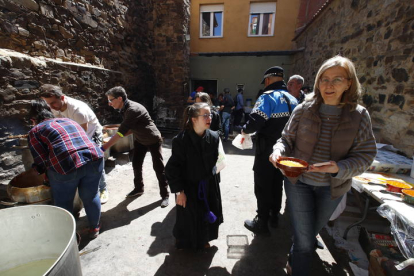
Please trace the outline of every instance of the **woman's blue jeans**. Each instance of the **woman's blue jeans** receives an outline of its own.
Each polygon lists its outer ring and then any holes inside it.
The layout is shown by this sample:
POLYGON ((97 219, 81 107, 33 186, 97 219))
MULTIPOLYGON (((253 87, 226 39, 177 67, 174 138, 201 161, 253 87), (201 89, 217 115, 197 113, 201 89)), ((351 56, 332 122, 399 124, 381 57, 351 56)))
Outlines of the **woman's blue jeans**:
POLYGON ((229 135, 229 126, 230 122, 231 114, 226 112, 223 112, 222 115, 222 122, 224 133, 224 140, 227 140, 229 135))
POLYGON ((299 181, 293 185, 286 177, 284 181, 288 209, 293 229, 294 239, 290 254, 291 265, 292 269, 292 275, 309 275, 312 255, 315 250, 316 237, 319 232, 328 221, 334 211, 340 202, 342 197, 331 200, 330 186, 317 187, 306 184, 299 181))
POLYGON ((84 206, 91 229, 92 228, 96 228, 99 224, 101 212, 101 205, 98 190, 99 181, 101 177, 103 169, 103 158, 98 160, 89 162, 76 170, 66 175, 60 174, 49 169, 47 173, 51 187, 54 200, 54 205, 65 209, 71 213, 73 212, 73 203, 77 188, 84 206))

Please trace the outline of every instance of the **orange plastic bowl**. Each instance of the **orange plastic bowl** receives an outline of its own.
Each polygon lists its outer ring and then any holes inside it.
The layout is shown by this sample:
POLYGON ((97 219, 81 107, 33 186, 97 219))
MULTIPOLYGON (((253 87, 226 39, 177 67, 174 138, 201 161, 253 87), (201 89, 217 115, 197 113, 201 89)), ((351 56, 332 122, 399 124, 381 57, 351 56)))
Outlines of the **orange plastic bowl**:
POLYGON ((414 205, 414 190, 408 189, 403 189, 402 192, 402 197, 403 201, 414 205))
POLYGON ((401 193, 403 189, 409 189, 413 188, 409 185, 398 181, 391 180, 388 180, 386 183, 387 188, 385 189, 392 192, 394 192, 401 193))
POLYGON ((282 174, 286 176, 287 177, 298 177, 302 174, 308 170, 309 165, 306 161, 299 159, 291 157, 281 157, 276 163, 277 167, 281 170, 282 174), (300 166, 293 166, 282 163, 289 163, 287 162, 282 162, 285 161, 292 161, 300 164, 298 165, 300 166))

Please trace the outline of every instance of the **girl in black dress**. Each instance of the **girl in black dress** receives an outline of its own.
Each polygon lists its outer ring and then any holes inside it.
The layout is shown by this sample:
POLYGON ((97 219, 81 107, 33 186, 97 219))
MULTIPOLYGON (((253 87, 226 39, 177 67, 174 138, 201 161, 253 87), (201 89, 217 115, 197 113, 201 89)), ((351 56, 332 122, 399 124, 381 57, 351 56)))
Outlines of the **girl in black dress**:
POLYGON ((210 247, 209 241, 217 239, 219 226, 223 221, 222 208, 218 174, 216 174, 216 164, 218 157, 219 137, 217 133, 210 130, 211 120, 212 116, 210 106, 206 103, 195 103, 185 109, 183 120, 183 130, 172 140, 172 155, 167 163, 165 170, 170 187, 172 193, 176 193, 176 222, 173 230, 173 234, 176 239, 176 246, 178 249, 189 248, 200 249, 210 247))

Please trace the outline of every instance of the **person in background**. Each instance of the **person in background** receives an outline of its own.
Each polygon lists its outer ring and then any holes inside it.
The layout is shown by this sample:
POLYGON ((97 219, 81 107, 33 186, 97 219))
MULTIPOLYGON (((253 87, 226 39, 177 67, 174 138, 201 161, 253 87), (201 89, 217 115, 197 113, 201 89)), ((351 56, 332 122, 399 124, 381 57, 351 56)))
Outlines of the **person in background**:
POLYGON ((125 89, 120 86, 109 89, 106 93, 108 100, 108 104, 115 109, 120 110, 123 120, 116 134, 106 143, 101 147, 104 151, 109 148, 121 138, 127 135, 134 134, 134 144, 132 164, 134 172, 134 189, 125 197, 136 197, 144 194, 144 186, 142 172, 143 162, 147 151, 150 151, 153 163, 153 167, 159 183, 160 193, 162 199, 161 206, 163 208, 167 207, 169 203, 168 183, 165 177, 165 171, 162 153, 162 138, 161 134, 144 106, 128 99, 125 89))
POLYGON ((89 139, 85 131, 79 124, 72 120, 67 118, 55 118, 45 101, 40 99, 31 101, 31 108, 29 112, 29 117, 35 126, 29 132, 28 139, 29 147, 33 156, 34 162, 32 170, 36 170, 40 174, 46 172, 52 190, 54 205, 65 209, 72 214, 73 210, 73 204, 77 188, 84 206, 90 226, 89 233, 89 238, 95 238, 99 235, 100 227, 101 205, 98 190, 99 181, 101 177, 103 169, 103 153, 100 149, 93 141, 89 139))
POLYGON ((230 89, 225 87, 224 91, 224 95, 222 103, 220 109, 222 113, 222 121, 224 133, 224 138, 223 142, 227 142, 228 140, 229 133, 230 129, 230 121, 232 112, 234 108, 234 102, 230 94, 230 89))
POLYGON ((203 92, 198 92, 195 97, 195 101, 196 103, 200 102, 204 102, 210 105, 211 113, 213 116, 211 122, 210 129, 218 132, 219 136, 222 136, 223 133, 222 128, 221 119, 219 113, 213 108, 211 100, 208 94, 203 92))
MULTIPOLYGON (((69 97, 64 94, 59 86, 49 84, 45 84, 40 87, 40 96, 50 107, 55 117, 62 118, 68 118, 73 120, 83 127, 89 138, 93 140, 98 146, 102 146, 103 138, 102 127, 92 109, 85 103, 76 99, 69 97)), ((105 169, 100 180, 99 186, 101 205, 107 202, 109 198, 105 176, 105 169)))
POLYGON ((273 146, 281 136, 281 132, 288 120, 291 113, 297 104, 297 100, 287 92, 286 84, 283 80, 284 73, 283 68, 276 66, 268 69, 264 74, 262 84, 266 85, 263 94, 257 100, 252 110, 246 123, 242 128, 241 132, 249 134, 256 132, 256 149, 253 169, 254 171, 254 190, 257 201, 257 216, 252 220, 246 220, 243 225, 249 230, 257 234, 269 235, 268 221, 270 226, 274 228, 278 226, 278 216, 282 205, 283 183, 283 174, 271 164, 268 159, 273 150, 273 146))
POLYGON ((217 133, 209 129, 211 122, 212 115, 210 107, 207 103, 195 103, 185 109, 183 117, 183 130, 172 140, 172 154, 166 165, 166 175, 172 192, 176 194, 176 222, 173 229, 173 234, 176 239, 176 248, 181 249, 186 248, 201 249, 210 247, 210 241, 218 238, 219 226, 223 221, 222 207, 218 173, 216 174, 216 164, 218 157, 219 137, 217 133))
POLYGON ((204 87, 200 86, 198 87, 197 88, 197 89, 191 93, 187 100, 187 104, 191 104, 195 103, 195 96, 197 92, 202 92, 204 89, 204 87))
POLYGON ((215 95, 214 93, 208 93, 209 96, 211 100, 212 104, 212 106, 217 107, 219 107, 220 106, 219 101, 215 95))
POLYGON ((274 146, 274 150, 269 159, 273 166, 283 156, 290 156, 307 161, 310 165, 307 172, 296 178, 285 178, 284 182, 287 199, 287 206, 293 228, 294 239, 287 265, 288 272, 294 275, 309 275, 312 259, 312 254, 315 249, 315 237, 327 222, 346 192, 351 188, 352 178, 364 172, 370 165, 376 155, 376 144, 368 111, 357 103, 361 93, 361 89, 354 65, 348 58, 337 56, 324 62, 318 71, 315 80, 314 93, 308 95, 305 101, 295 109, 280 138, 274 146), (329 165, 317 166, 312 164, 329 161, 329 165))
POLYGON ((238 94, 236 96, 234 115, 234 126, 236 127, 240 127, 240 124, 242 120, 244 112, 244 108, 243 89, 239 88, 238 90, 238 94))
POLYGON ((287 86, 289 93, 294 96, 297 100, 299 104, 303 102, 305 98, 305 93, 301 90, 303 86, 304 82, 304 78, 302 76, 298 75, 294 75, 289 78, 287 85, 287 86))

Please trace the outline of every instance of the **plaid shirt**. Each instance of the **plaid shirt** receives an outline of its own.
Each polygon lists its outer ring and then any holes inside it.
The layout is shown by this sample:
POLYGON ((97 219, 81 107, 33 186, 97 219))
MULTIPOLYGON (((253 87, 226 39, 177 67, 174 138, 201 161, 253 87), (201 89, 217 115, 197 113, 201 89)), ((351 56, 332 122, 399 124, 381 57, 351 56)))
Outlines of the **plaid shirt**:
POLYGON ((66 118, 56 118, 46 120, 33 127, 29 132, 28 138, 30 149, 34 159, 34 166, 39 173, 43 173, 46 169, 50 169, 60 174, 65 175, 70 173, 90 161, 94 161, 103 158, 103 153, 99 147, 87 137, 87 135, 82 127, 74 121, 66 118))

